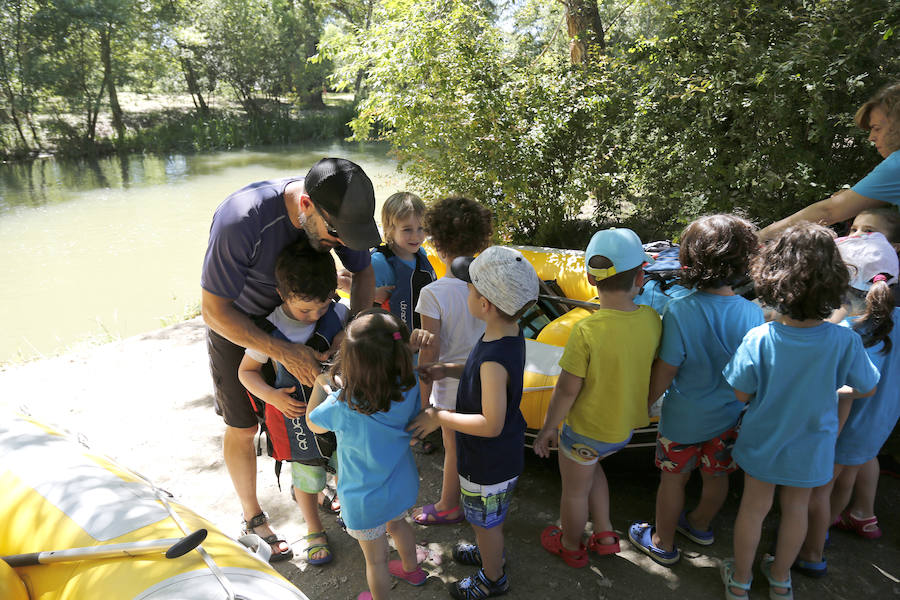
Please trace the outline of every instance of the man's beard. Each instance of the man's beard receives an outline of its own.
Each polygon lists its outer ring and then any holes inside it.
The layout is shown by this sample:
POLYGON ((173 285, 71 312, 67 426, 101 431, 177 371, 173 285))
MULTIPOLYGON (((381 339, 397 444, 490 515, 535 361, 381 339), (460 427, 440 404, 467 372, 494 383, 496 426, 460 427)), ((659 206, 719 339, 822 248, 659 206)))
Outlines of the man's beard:
POLYGON ((329 240, 323 240, 318 234, 317 228, 314 225, 311 218, 306 218, 302 224, 302 228, 306 235, 310 246, 315 250, 319 252, 329 252, 338 245, 337 243, 329 240))

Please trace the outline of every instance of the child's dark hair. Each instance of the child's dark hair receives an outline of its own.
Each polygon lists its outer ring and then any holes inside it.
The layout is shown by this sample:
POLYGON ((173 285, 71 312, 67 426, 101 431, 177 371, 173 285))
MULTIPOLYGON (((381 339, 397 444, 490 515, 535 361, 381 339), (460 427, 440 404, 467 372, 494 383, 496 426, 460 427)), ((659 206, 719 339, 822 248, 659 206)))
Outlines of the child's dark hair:
POLYGON ((825 319, 840 305, 849 284, 850 276, 835 243, 833 233, 828 229, 819 225, 803 222, 788 229, 778 238, 762 250, 751 262, 751 274, 755 284, 757 296, 767 305, 784 315, 796 320, 825 319))
POLYGON ((889 336, 894 326, 892 315, 895 304, 893 291, 884 279, 873 283, 867 292, 850 287, 848 295, 851 311, 855 313, 862 311, 862 305, 865 306, 864 313, 852 326, 860 335, 866 348, 874 346, 881 342, 885 343, 880 352, 885 355, 889 354, 892 348, 892 342, 889 336))
POLYGON ((891 244, 900 243, 900 210, 892 206, 888 207, 879 207, 867 209, 860 212, 857 216, 869 214, 879 217, 886 224, 886 231, 882 232, 891 244))
POLYGON ((747 275, 750 259, 755 253, 758 242, 755 233, 755 227, 749 222, 732 214, 717 214, 699 218, 688 225, 682 235, 679 258, 682 267, 680 282, 684 287, 708 289, 734 285, 747 275))
POLYGON ((454 195, 440 199, 427 210, 425 217, 426 227, 436 250, 442 254, 453 257, 464 256, 472 256, 484 250, 489 244, 493 230, 491 211, 474 200, 461 196, 454 195))
POLYGON ((333 296, 337 286, 337 277, 335 263, 330 253, 315 251, 304 237, 284 247, 276 260, 275 273, 277 289, 283 299, 295 297, 305 300, 313 300, 326 301, 333 296))
POLYGON ((409 345, 409 333, 404 323, 394 315, 380 308, 372 308, 359 313, 346 329, 346 334, 331 372, 341 376, 344 386, 339 398, 356 411, 368 415, 389 410, 392 402, 403 401, 402 393, 412 388, 416 382, 409 345))
MULTIPOLYGON (((597 280, 595 285, 599 292, 604 292, 628 291, 633 288, 636 276, 643 266, 638 266, 603 279, 597 280)), ((607 269, 614 266, 612 261, 606 257, 601 255, 593 255, 587 263, 591 268, 602 269, 607 269)))

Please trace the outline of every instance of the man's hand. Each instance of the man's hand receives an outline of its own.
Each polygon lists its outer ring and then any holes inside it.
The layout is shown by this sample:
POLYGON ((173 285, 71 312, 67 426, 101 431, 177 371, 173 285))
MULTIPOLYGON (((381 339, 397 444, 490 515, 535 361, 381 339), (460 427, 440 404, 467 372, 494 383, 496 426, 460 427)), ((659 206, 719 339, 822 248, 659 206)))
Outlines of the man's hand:
POLYGON ((533 445, 533 449, 536 455, 546 458, 550 456, 550 449, 558 446, 558 431, 555 429, 542 428, 538 434, 533 445))
POLYGON ((287 418, 297 418, 305 415, 306 411, 306 403, 295 399, 291 394, 296 391, 296 386, 287 388, 273 389, 262 399, 268 404, 272 405, 284 414, 287 418))
POLYGON ((419 413, 408 425, 407 430, 411 432, 413 436, 421 439, 441 426, 438 417, 438 410, 434 408, 427 408, 419 413))
POLYGON ((315 380, 322 370, 320 362, 316 359, 316 354, 310 347, 300 344, 289 344, 290 348, 276 358, 289 372, 297 378, 299 382, 305 386, 311 387, 315 380))

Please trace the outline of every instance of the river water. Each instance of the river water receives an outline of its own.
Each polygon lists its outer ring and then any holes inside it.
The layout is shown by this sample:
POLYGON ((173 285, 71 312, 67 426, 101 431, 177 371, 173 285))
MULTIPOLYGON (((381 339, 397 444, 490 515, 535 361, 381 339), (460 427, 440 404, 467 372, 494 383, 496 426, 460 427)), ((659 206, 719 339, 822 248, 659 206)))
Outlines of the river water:
POLYGON ((373 181, 379 203, 406 183, 383 145, 358 146, 335 143, 315 146, 270 148, 187 155, 143 155, 105 158, 95 161, 63 161, 45 159, 26 164, 0 165, 0 342, 0 364, 59 353, 83 344, 115 340, 173 323, 198 306, 200 294, 199 278, 212 212, 228 194, 250 182, 305 173, 316 160, 325 156, 342 156, 360 164, 373 181))

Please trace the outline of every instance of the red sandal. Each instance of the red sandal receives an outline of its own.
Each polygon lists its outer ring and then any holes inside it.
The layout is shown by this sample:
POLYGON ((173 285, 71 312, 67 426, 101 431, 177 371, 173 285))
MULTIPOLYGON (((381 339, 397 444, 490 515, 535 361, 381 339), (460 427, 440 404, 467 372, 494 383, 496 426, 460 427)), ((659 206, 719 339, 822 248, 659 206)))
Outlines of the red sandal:
POLYGON ((554 525, 550 525, 542 532, 540 540, 543 548, 552 554, 560 556, 569 567, 580 568, 586 566, 589 561, 586 547, 580 543, 578 550, 568 550, 562 546, 562 533, 560 528, 554 525))
POLYGON ((591 535, 588 541, 587 548, 599 555, 615 554, 620 552, 620 539, 617 533, 613 531, 601 531, 591 535), (615 540, 613 543, 603 544, 600 540, 611 536, 615 540))

